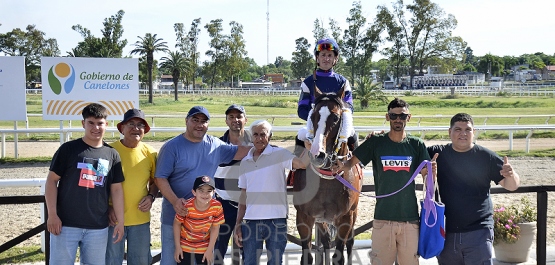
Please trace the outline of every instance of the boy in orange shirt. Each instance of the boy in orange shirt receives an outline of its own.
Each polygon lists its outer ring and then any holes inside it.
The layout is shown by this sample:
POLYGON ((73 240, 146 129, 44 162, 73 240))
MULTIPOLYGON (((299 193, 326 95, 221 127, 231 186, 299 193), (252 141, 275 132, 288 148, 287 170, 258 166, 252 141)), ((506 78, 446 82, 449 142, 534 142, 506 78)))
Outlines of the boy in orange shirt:
POLYGON ((187 215, 183 216, 176 214, 173 225, 175 246, 174 258, 178 264, 183 260, 185 264, 212 264, 214 261, 214 248, 219 232, 220 225, 224 223, 224 218, 223 209, 221 203, 213 198, 215 187, 214 180, 207 176, 200 176, 195 179, 192 192, 194 197, 185 202, 184 206, 187 210, 187 215))

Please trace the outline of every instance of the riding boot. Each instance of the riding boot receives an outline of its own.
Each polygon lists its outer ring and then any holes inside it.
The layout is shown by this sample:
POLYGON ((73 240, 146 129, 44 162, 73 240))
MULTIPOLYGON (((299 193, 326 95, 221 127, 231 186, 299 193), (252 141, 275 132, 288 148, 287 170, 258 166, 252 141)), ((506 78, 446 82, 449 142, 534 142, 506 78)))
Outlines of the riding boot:
POLYGON ((358 139, 358 133, 356 133, 352 136, 348 137, 348 138, 347 142, 349 150, 352 151, 357 147, 359 146, 358 139))
POLYGON ((300 157, 305 149, 305 147, 304 142, 299 139, 297 135, 295 138, 294 155, 298 157, 300 157))

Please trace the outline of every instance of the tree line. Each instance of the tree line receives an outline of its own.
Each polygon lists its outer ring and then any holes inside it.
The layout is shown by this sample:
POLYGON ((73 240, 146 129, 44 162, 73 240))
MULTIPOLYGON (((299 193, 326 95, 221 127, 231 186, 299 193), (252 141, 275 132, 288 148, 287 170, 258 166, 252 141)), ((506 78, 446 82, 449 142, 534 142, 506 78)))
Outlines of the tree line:
MULTIPOLYGON (((46 37, 46 33, 31 24, 24 29, 17 28, 0 35, 0 52, 10 56, 25 56, 27 82, 40 81, 40 56, 92 57, 119 58, 139 55, 139 81, 149 84, 149 102, 152 102, 152 78, 161 74, 172 74, 177 101, 177 83, 181 81, 187 87, 205 87, 234 86, 238 80, 250 81, 261 77, 265 74, 282 73, 286 82, 308 76, 316 66, 313 53, 314 41, 301 37, 297 38, 294 44, 279 44, 296 46, 290 61, 279 55, 272 64, 259 66, 248 54, 242 25, 236 21, 229 22, 230 32, 224 32, 224 20, 214 19, 203 25, 201 18, 193 19, 188 27, 183 23, 174 23, 176 46, 170 49, 165 40, 154 33, 147 33, 143 36, 138 36, 130 54, 123 54, 123 50, 129 43, 123 36, 123 22, 125 11, 119 10, 116 14, 104 19, 100 37, 96 36, 87 28, 79 24, 71 26, 83 39, 63 56, 55 39, 46 37), (209 50, 198 51, 201 30, 208 32, 209 50), (164 56, 157 62, 154 58, 154 53, 160 53, 164 56), (201 62, 201 51, 207 59, 201 62)), ((377 13, 373 19, 364 16, 361 1, 354 1, 346 17, 347 28, 341 29, 336 19, 329 18, 327 22, 315 18, 312 36, 314 40, 329 36, 337 40, 341 49, 340 59, 334 70, 345 75, 356 87, 371 87, 371 73, 377 73, 377 80, 387 80, 391 78, 398 80, 403 76, 413 77, 425 73, 427 66, 434 66, 444 73, 457 73, 463 71, 476 71, 492 76, 508 75, 512 66, 527 65, 531 69, 542 69, 547 65, 555 65, 555 55, 547 55, 541 52, 518 56, 474 55, 471 47, 461 37, 451 34, 458 24, 454 15, 448 14, 437 4, 429 0, 414 0, 410 3, 397 0, 390 5, 380 5, 376 7, 377 13), (384 59, 373 61, 374 54, 380 54, 384 59)))

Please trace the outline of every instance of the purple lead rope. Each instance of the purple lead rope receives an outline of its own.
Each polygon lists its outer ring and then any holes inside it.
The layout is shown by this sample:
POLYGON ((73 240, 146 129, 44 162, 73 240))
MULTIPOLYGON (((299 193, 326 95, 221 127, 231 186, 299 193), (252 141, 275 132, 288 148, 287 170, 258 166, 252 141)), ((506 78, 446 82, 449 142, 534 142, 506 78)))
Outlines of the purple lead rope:
MULTIPOLYGON (((349 182, 339 175, 335 174, 335 178, 339 181, 344 185, 350 189, 357 192, 362 195, 373 198, 383 198, 391 196, 398 193, 399 192, 405 188, 411 183, 413 182, 416 177, 423 168, 425 166, 427 166, 428 170, 428 179, 430 179, 431 173, 431 162, 427 160, 424 160, 418 167, 415 171, 411 178, 409 180, 403 187, 398 190, 394 192, 389 194, 373 196, 362 194, 362 192, 358 190, 349 183, 349 182)), ((435 211, 435 206, 431 208, 435 211)), ((436 212, 434 216, 438 216, 436 212)), ((433 206, 433 202, 432 201, 432 206, 433 206)), ((433 181, 432 179, 432 183, 433 185, 433 181)), ((426 197, 428 196, 427 194, 426 197)))

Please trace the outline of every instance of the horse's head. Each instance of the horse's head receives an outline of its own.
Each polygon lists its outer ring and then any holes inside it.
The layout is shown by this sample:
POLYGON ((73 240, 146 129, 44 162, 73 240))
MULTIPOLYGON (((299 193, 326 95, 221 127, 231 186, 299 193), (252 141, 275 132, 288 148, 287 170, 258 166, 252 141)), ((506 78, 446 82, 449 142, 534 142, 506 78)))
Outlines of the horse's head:
POLYGON ((342 113, 346 103, 343 101, 344 93, 344 87, 337 93, 323 93, 315 86, 315 99, 312 114, 309 118, 313 127, 311 128, 314 133, 314 138, 311 151, 311 161, 314 166, 324 169, 329 169, 338 157, 345 155, 348 150, 345 146, 339 146, 339 134, 342 124, 342 113))

